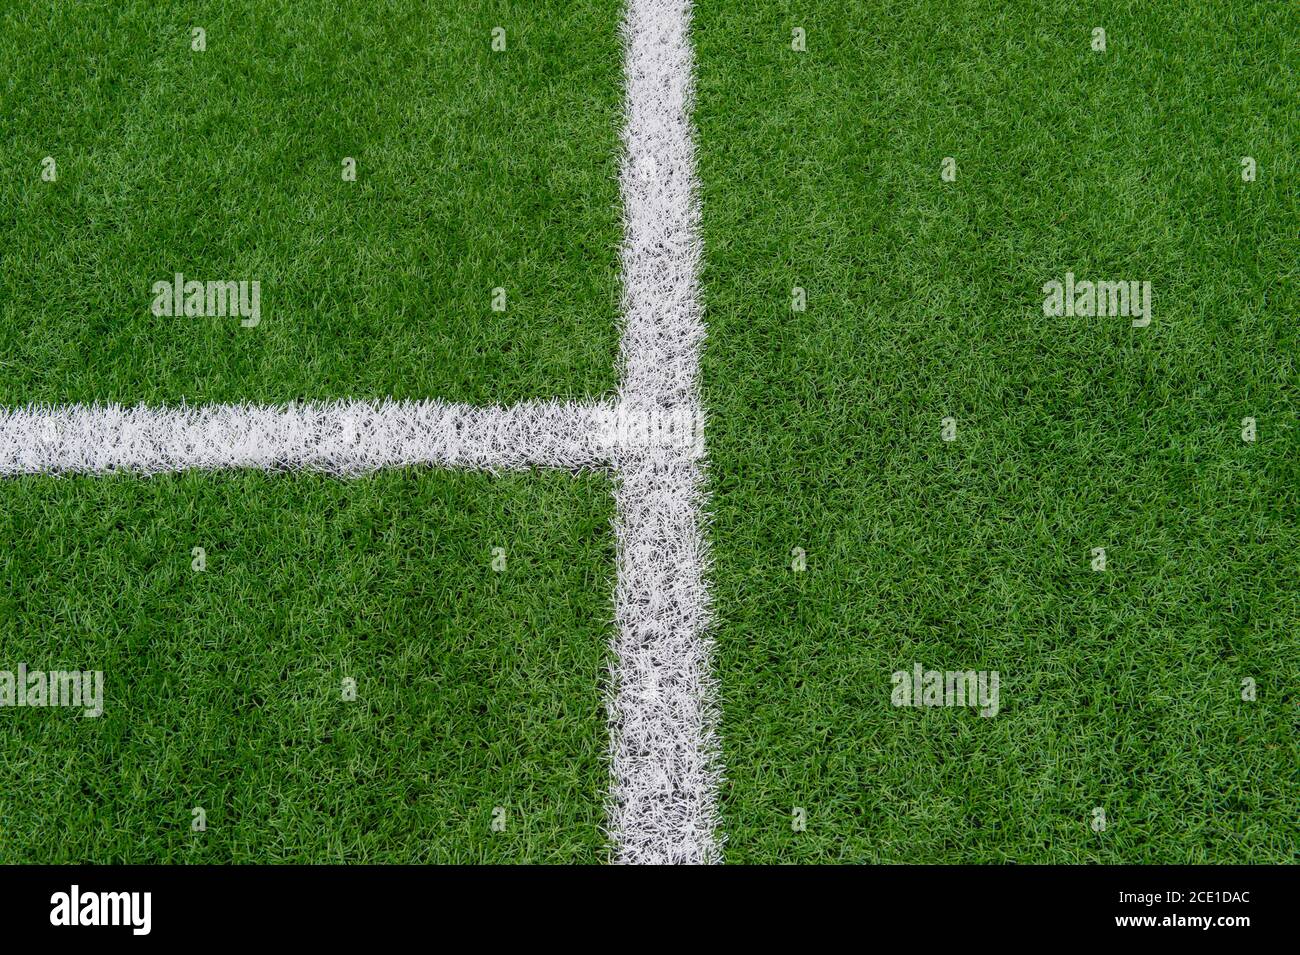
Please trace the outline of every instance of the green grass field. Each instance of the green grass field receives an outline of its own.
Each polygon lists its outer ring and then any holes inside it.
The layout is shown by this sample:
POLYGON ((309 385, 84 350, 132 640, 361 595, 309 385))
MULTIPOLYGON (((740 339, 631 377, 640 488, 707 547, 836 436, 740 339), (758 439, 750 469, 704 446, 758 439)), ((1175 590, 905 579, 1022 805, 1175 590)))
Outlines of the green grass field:
POLYGON ((618 0, 565 4, 501 4, 472 14, 456 3, 369 2, 365 13, 329 2, 101 3, 19 3, 0 12, 0 68, 5 122, 0 127, 0 238, 6 253, 0 288, 0 401, 283 401, 301 398, 394 396, 491 403, 597 393, 613 387, 618 295, 617 143, 622 87, 618 0), (202 322, 151 315, 152 284, 178 272, 194 279, 258 278, 262 285, 262 325, 248 330, 229 318, 202 322), (46 183, 34 174, 47 154, 58 161, 58 182, 46 183), (490 29, 508 23, 506 53, 490 51, 490 29), (190 25, 205 24, 207 51, 191 52, 190 25), (356 159, 357 181, 344 182, 342 161, 356 159), (492 311, 494 288, 505 288, 505 312, 492 311))
MULTIPOLYGON (((489 402, 599 393, 613 387, 618 289, 617 141, 622 82, 618 3, 504 4, 473 14, 454 4, 375 3, 361 16, 329 3, 113 3, 12 5, 0 13, 0 370, 0 403, 95 401, 189 403, 387 396, 489 402), (150 286, 179 270, 196 279, 260 278, 263 322, 245 329, 236 318, 154 317, 150 286), (490 52, 490 29, 507 24, 507 53, 490 52), (190 51, 190 24, 206 26, 208 50, 190 51), (44 155, 57 158, 56 182, 38 176, 44 155), (345 156, 358 159, 356 183, 341 178, 345 156), (492 311, 492 289, 506 287, 506 312, 492 311)), ((602 702, 613 573, 609 483, 599 476, 491 476, 435 472, 388 474, 348 483, 304 475, 198 474, 151 479, 21 479, 0 484, 0 669, 102 669, 107 711, 98 721, 58 710, 0 709, 0 861, 596 861, 603 858, 608 739, 602 702), (193 807, 206 809, 207 832, 191 832, 193 807), (343 678, 357 679, 357 701, 342 701, 343 678), (207 570, 191 570, 194 546, 206 548, 207 570), (506 548, 506 571, 493 571, 493 547, 506 548), (496 806, 506 809, 504 832, 490 830, 496 806)))
MULTIPOLYGON (((704 362, 728 862, 1297 862, 1300 492, 1296 36, 1295 4, 987 2, 749 4, 699 0, 694 13, 707 343, 704 362), (1000 672, 1000 712, 891 706, 891 673, 913 667, 1000 672), (1065 276, 1153 283, 1153 319, 1044 317, 1042 284, 1065 276), (1242 182, 1243 156, 1257 160, 1258 180, 1242 182)), ((0 11, 0 405, 106 400, 164 403, 394 397, 489 403, 606 396, 617 384, 621 3, 265 3, 19 3, 0 11), (264 319, 153 317, 150 286, 178 271, 197 279, 260 278, 264 319), (190 26, 202 24, 208 50, 190 50, 190 26), (41 181, 42 157, 57 158, 58 181, 41 181)), ((0 667, 103 669, 106 713, 0 708, 0 862, 602 861, 609 768, 604 708, 614 569, 610 480, 602 474, 476 474, 407 470, 347 481, 302 474, 189 474, 157 478, 23 478, 0 483, 0 667)))
POLYGON ((734 861, 1058 862, 1271 862, 1295 860, 1300 525, 1296 297, 1295 9, 1281 4, 1152 6, 1060 3, 854 4, 822 1, 760 13, 739 4, 701 3, 696 19, 706 259, 704 281, 712 344, 704 357, 715 518, 729 858, 734 861), (1152 326, 1132 329, 1127 318, 1043 318, 1041 284, 1072 270, 1081 277, 1151 280, 1155 289, 1152 326), (1002 711, 990 720, 963 709, 891 707, 891 672, 924 667, 1000 671, 1002 711), (1264 173, 1242 183, 1239 160, 1251 155, 1264 173), (1258 441, 1242 442, 1239 420, 1257 418, 1258 441), (1107 52, 1090 50, 1093 26, 1107 27, 1107 52), (1107 547, 1107 571, 1091 572, 1090 550, 1107 547), (808 831, 792 832, 792 806, 808 810, 808 831), (791 287, 806 288, 807 311, 791 312, 791 287), (807 52, 790 50, 793 26, 807 30, 807 52), (1257 702, 1241 701, 1242 678, 1257 680, 1257 702), (957 181, 941 181, 942 158, 957 159, 957 181), (940 421, 956 418, 957 441, 941 441, 940 421), (791 571, 793 547, 805 548, 807 572, 791 571), (1105 808, 1106 831, 1091 831, 1093 808, 1105 808))
POLYGON ((607 738, 601 697, 613 556, 606 482, 558 475, 490 476, 408 471, 346 482, 320 477, 192 474, 151 479, 37 479, 6 490, 0 530, 7 547, 0 565, 0 658, 15 667, 98 669, 105 673, 105 715, 88 720, 75 710, 9 709, 0 769, 0 861, 304 862, 595 861, 602 857, 607 738), (192 545, 206 549, 206 571, 192 570, 192 545), (195 807, 206 810, 206 832, 191 831, 195 807), (493 547, 506 550, 505 570, 492 570, 493 547), (506 810, 504 832, 490 830, 496 807, 506 810), (355 700, 344 700, 343 679, 356 680, 355 700))

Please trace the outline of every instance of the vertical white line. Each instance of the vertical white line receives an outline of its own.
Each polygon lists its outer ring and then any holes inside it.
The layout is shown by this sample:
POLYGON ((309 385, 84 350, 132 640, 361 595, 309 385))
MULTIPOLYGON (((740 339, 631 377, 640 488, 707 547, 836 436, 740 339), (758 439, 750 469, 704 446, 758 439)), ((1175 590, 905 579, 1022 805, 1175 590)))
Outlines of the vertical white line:
MULTIPOLYGON (((609 826, 616 861, 627 863, 704 863, 721 861, 717 796, 721 773, 715 688, 711 672, 710 606, 706 585, 708 558, 704 535, 703 441, 653 440, 643 445, 620 443, 614 454, 618 564, 615 604, 617 622, 609 710, 612 762, 609 826)), ((699 232, 698 186, 690 114, 693 96, 693 63, 689 36, 691 0, 629 0, 624 27, 627 86, 621 179, 625 232, 621 256, 624 280, 620 402, 629 419, 702 422, 698 382, 700 354, 705 334, 698 278, 702 250, 699 232)))

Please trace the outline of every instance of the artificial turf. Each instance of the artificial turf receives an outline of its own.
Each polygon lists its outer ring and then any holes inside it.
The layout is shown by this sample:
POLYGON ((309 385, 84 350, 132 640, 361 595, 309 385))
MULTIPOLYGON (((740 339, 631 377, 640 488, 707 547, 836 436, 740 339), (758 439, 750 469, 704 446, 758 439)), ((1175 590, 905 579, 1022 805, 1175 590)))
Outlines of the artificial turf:
POLYGON ((0 487, 0 669, 103 671, 104 715, 88 719, 77 709, 19 707, 0 709, 0 862, 596 862, 605 857, 604 801, 608 777, 602 691, 613 560, 608 487, 601 477, 404 471, 347 481, 307 475, 189 474, 150 479, 28 479, 0 487), (193 831, 195 807, 206 812, 206 831, 193 831), (205 548, 204 570, 194 570, 193 547, 205 548), (504 829, 492 829, 496 808, 504 809, 504 829), (346 699, 344 679, 355 679, 355 699, 346 699), (497 547, 504 548, 504 569, 492 567, 497 547))
POLYGON ((617 140, 622 91, 619 0, 495 4, 233 0, 218 3, 97 0, 78 4, 18 2, 0 8, 0 321, 0 401, 254 401, 387 396, 490 403, 602 393, 614 385, 618 274, 617 140), (238 318, 154 317, 152 285, 180 273, 194 280, 259 280, 262 324, 241 328, 238 318), (191 50, 193 26, 206 29, 206 51, 191 50), (42 159, 57 161, 57 181, 42 181, 42 159), (346 157, 356 159, 356 182, 342 179, 346 157), (504 51, 491 49, 496 26, 506 29, 504 51), (505 290, 504 311, 492 310, 497 287, 505 290))
MULTIPOLYGON (((913 3, 754 5, 699 0, 694 13, 709 342, 704 359, 728 860, 742 862, 1295 862, 1300 467, 1297 449, 1294 4, 913 3), (1001 673, 1000 713, 892 707, 890 674, 914 665, 1001 673), (1044 317, 1041 284, 1065 275, 1153 282, 1154 319, 1044 317), (1257 159, 1258 180, 1242 182, 1241 157, 1257 159)), ((485 402, 606 393, 615 382, 621 5, 313 3, 13 4, 0 13, 0 402, 278 400, 387 395, 485 402), (179 270, 191 277, 262 280, 264 323, 152 317, 150 284, 179 270), (203 23, 209 51, 192 53, 188 29, 203 23), (39 181, 43 156, 58 157, 59 181, 39 181), (358 182, 340 180, 341 157, 358 158, 358 182), (508 287, 507 312, 489 309, 496 285, 508 287), (507 27, 507 51, 489 49, 494 25, 507 27)), ((0 861, 559 861, 603 858, 604 672, 613 553, 606 479, 403 472, 352 480, 261 474, 15 481, 0 485, 0 663, 104 669, 106 714, 0 709, 0 861), (339 682, 358 675, 358 701, 341 700, 339 682), (191 546, 207 547, 208 570, 191 571, 191 546), (499 541, 509 550, 504 575, 489 566, 499 541), (202 805, 209 829, 191 832, 191 808, 202 805), (506 831, 490 831, 493 807, 507 809, 506 831)))
MULTIPOLYGON (((486 403, 599 394, 612 387, 617 329, 617 142, 622 83, 617 1, 523 4, 239 2, 15 4, 0 9, 0 405, 103 401, 204 403, 386 396, 486 403), (155 317, 152 284, 178 272, 194 280, 259 280, 262 323, 242 328, 238 317, 155 317), (206 51, 191 50, 191 27, 206 29, 206 51), (41 180, 44 156, 56 158, 57 180, 41 180), (342 179, 343 158, 357 160, 356 182, 342 179), (505 312, 491 310, 495 287, 506 288, 505 312), (492 50, 494 26, 505 27, 505 50, 492 50)), ((63 710, 0 709, 0 861, 595 861, 604 857, 603 808, 607 770, 603 698, 613 559, 608 483, 601 476, 452 474, 403 471, 342 482, 312 475, 192 474, 151 479, 22 479, 0 483, 0 670, 70 668, 105 672, 106 714, 94 720, 63 710), (358 679, 358 701, 342 701, 342 678, 358 679), (192 808, 207 810, 207 832, 191 832, 192 808), (194 546, 206 548, 206 571, 190 570, 194 546), (491 569, 495 546, 506 548, 507 571, 491 569), (504 832, 491 831, 496 806, 506 811, 504 832)))
POLYGON ((1295 862, 1300 509, 1297 398, 1294 5, 1029 3, 816 3, 767 7, 701 0, 695 12, 709 345, 705 357, 726 785, 723 798, 730 861, 1051 862, 1295 862), (1135 329, 1128 318, 1045 318, 1041 285, 1072 270, 1079 278, 1152 281, 1153 324, 1135 329), (999 670, 1001 712, 891 706, 891 674, 919 663, 938 670, 999 670), (1258 180, 1242 182, 1241 157, 1257 159, 1258 180), (1108 548, 1107 570, 1091 570, 1091 548, 1108 548), (1240 420, 1257 418, 1257 441, 1242 441, 1240 420), (957 159, 956 182, 940 178, 943 157, 957 159), (1107 51, 1090 49, 1095 26, 1107 29, 1107 51), (806 312, 792 311, 793 286, 807 290, 806 312), (806 52, 791 49, 793 27, 806 29, 806 52), (956 418, 956 441, 941 440, 943 418, 956 418), (806 572, 791 569, 793 548, 806 550, 806 572), (1243 678, 1257 681, 1257 700, 1242 700, 1243 678), (806 830, 792 826, 794 806, 806 810, 806 830))

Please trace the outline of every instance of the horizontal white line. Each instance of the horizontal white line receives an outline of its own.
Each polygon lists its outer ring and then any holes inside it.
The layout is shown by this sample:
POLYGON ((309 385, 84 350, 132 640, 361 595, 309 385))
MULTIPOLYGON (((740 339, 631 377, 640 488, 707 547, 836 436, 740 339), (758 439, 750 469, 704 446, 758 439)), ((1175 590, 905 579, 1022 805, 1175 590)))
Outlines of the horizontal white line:
POLYGON ((0 475, 136 473, 153 474, 199 469, 315 470, 340 475, 362 474, 384 468, 425 465, 494 471, 541 467, 575 470, 607 466, 612 404, 549 401, 527 402, 508 407, 463 405, 434 401, 380 401, 309 402, 270 406, 253 404, 178 406, 71 405, 0 409, 0 475))

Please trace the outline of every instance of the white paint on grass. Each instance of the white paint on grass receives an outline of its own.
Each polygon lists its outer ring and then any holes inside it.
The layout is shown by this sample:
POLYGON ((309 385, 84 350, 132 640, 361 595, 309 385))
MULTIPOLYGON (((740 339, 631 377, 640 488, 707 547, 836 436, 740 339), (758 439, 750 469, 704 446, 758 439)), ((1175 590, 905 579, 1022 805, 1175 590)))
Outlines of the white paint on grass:
POLYGON ((106 405, 35 406, 0 410, 0 475, 137 473, 147 475, 194 469, 314 470, 345 476, 416 465, 489 470, 547 467, 569 470, 610 467, 615 474, 618 554, 612 669, 608 703, 612 769, 607 822, 616 862, 719 862, 721 840, 717 804, 720 771, 715 687, 711 676, 703 463, 698 367, 705 332, 698 283, 700 256, 698 193, 690 118, 693 84, 689 0, 630 0, 624 24, 627 84, 621 182, 625 221, 623 319, 618 403, 529 402, 508 407, 477 407, 433 401, 350 401, 162 407, 106 405))
POLYGON ((611 405, 531 401, 510 407, 479 407, 433 401, 381 401, 311 402, 274 406, 246 404, 163 407, 106 405, 0 409, 0 476, 31 474, 100 474, 118 471, 152 474, 198 469, 314 470, 348 476, 386 468, 420 465, 495 470, 548 467, 576 470, 605 466, 608 459, 607 436, 611 405))
MULTIPOLYGON (((716 731, 716 696, 711 671, 710 609, 706 581, 708 558, 704 537, 703 442, 615 449, 618 568, 612 694, 609 706, 613 770, 608 819, 618 861, 634 863, 719 862, 720 844, 717 798, 721 767, 716 731)), ((698 187, 690 116, 693 82, 689 0, 630 0, 625 22, 627 91, 621 182, 625 229, 622 258, 624 288, 620 399, 624 405, 660 408, 662 417, 700 421, 699 360, 705 334, 698 277, 702 251, 699 230, 698 187)))

